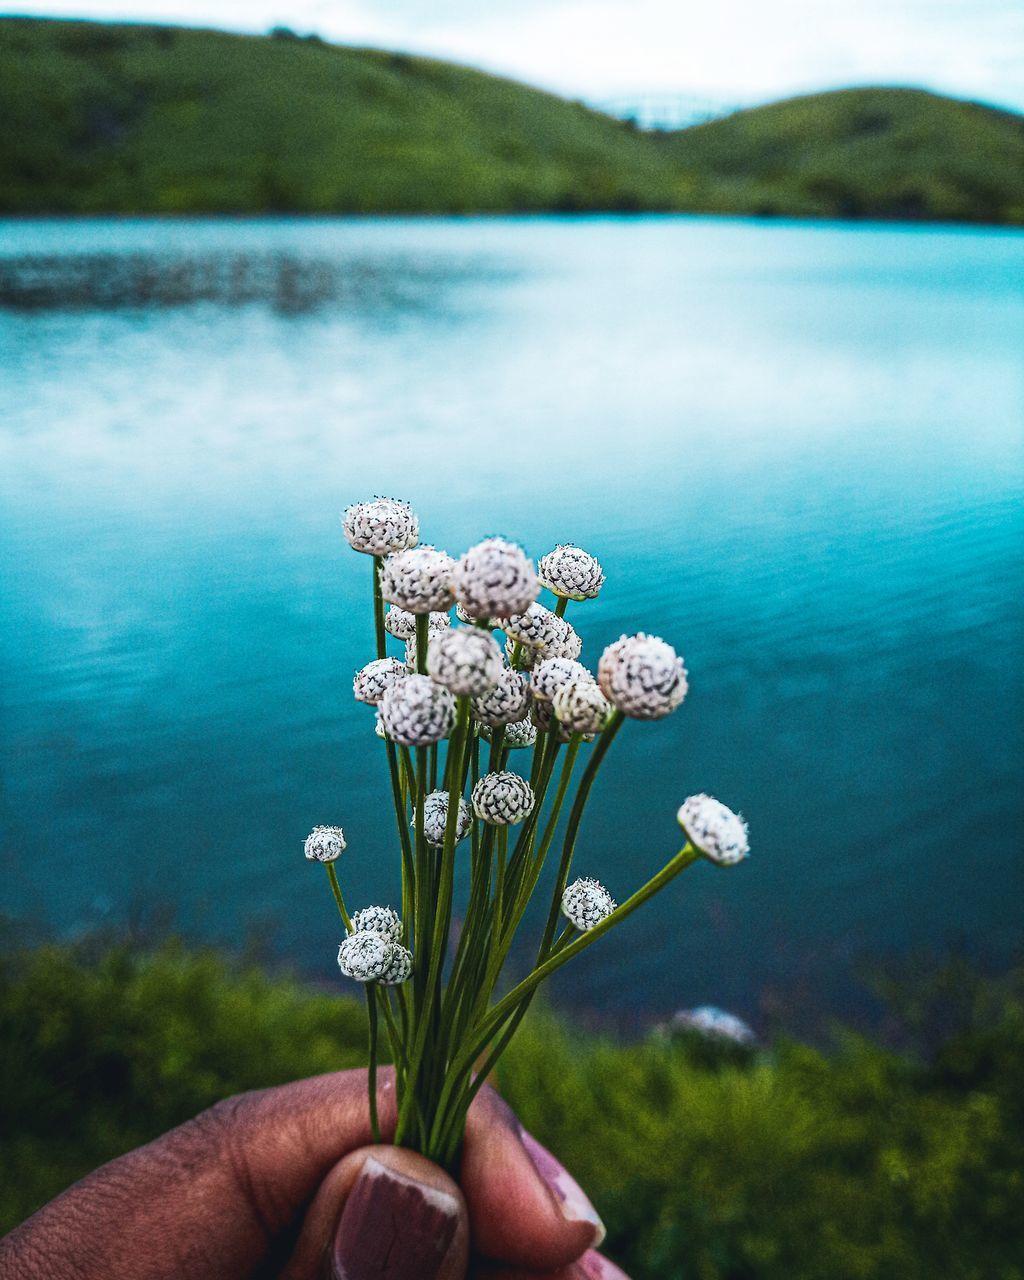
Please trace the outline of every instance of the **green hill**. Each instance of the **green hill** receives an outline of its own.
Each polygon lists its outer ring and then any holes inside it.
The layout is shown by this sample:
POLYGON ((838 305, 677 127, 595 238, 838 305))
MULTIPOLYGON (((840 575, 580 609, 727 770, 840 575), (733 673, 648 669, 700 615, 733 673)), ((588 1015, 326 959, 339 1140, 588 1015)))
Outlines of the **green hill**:
POLYGON ((853 90, 776 104, 675 134, 653 135, 553 95, 456 65, 394 53, 334 46, 285 33, 263 38, 168 27, 12 18, 0 20, 0 211, 11 213, 399 213, 677 210, 1024 222, 1024 123, 1018 116, 909 90, 853 90))

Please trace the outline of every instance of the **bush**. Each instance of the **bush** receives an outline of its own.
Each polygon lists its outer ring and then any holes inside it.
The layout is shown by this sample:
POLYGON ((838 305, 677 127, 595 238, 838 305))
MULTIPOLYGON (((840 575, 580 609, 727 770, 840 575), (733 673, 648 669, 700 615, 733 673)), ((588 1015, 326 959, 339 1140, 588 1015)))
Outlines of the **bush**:
MULTIPOLYGON (((866 1280, 1024 1278, 1024 1229, 1018 1209, 1024 1189, 1024 1004, 1019 974, 999 985, 976 983, 928 1057, 898 1054, 851 1033, 841 1033, 831 1054, 791 1041, 743 1062, 694 1053, 687 1043, 654 1036, 629 1045, 578 1033, 547 1011, 529 1020, 501 1069, 501 1088, 531 1131, 560 1154, 592 1195, 609 1227, 608 1252, 638 1280, 866 1280)), ((172 942, 157 949, 44 946, 10 956, 0 966, 0 1165, 12 1172, 0 1192, 0 1227, 6 1230, 81 1174, 233 1092, 361 1062, 365 1027, 360 1003, 172 942)))

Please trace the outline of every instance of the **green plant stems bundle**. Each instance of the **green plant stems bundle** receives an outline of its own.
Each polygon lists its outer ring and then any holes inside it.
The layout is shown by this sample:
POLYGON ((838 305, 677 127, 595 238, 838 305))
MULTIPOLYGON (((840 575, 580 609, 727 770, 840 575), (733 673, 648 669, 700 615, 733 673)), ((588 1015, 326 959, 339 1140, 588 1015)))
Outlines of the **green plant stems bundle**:
MULTIPOLYGON (((468 551, 458 564, 434 547, 415 547, 415 536, 388 556, 373 553, 373 612, 377 659, 356 677, 356 697, 376 703, 396 823, 401 877, 401 918, 389 908, 367 908, 350 916, 332 860, 328 862, 329 882, 346 935, 338 955, 342 971, 366 985, 371 1129, 380 1136, 376 1089, 379 1059, 386 1052, 395 1068, 397 1118, 393 1139, 456 1171, 467 1110, 516 1032, 541 982, 586 950, 704 854, 719 862, 707 841, 690 841, 619 907, 594 879, 571 880, 585 818, 599 773, 627 717, 657 719, 677 707, 687 689, 682 661, 665 642, 641 633, 610 644, 601 660, 600 683, 569 654, 581 648, 567 617, 568 594, 557 592, 554 609, 527 609, 533 566, 515 546, 493 538, 468 551), (522 581, 526 593, 504 612, 478 600, 473 573, 477 561, 485 562, 484 585, 522 581), (520 698, 523 680, 529 688, 528 720, 492 726, 490 696, 520 698), (461 583, 467 621, 460 628, 430 617, 461 583), (415 639, 415 673, 387 654, 388 632, 415 639), (542 927, 531 941, 534 901, 552 861, 542 927), (505 975, 511 959, 525 951, 535 954, 531 969, 510 984, 505 975), (503 675, 496 631, 511 659, 503 675), (385 598, 404 612, 386 619, 385 598), (490 742, 481 756, 482 730, 490 742), (551 857, 561 831, 560 855, 551 857)), ((546 586, 561 575, 592 597, 604 581, 598 562, 577 547, 560 546, 541 561, 546 586)), ((356 549, 382 513, 400 533, 414 519, 404 505, 380 498, 345 513, 346 535, 356 549)), ((739 817, 718 806, 743 832, 733 843, 743 857, 747 830, 739 817)), ((701 805, 718 803, 700 795, 683 805, 701 805)))

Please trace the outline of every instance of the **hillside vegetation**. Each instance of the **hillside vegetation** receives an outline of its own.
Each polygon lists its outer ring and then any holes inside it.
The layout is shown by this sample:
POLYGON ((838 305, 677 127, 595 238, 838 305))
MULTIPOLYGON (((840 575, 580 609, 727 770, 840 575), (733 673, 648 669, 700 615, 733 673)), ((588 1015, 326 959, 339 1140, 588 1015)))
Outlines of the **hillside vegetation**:
POLYGON ((911 90, 850 90, 779 103, 677 133, 651 135, 576 103, 467 68, 402 54, 334 46, 284 33, 262 38, 167 27, 10 18, 0 21, 0 211, 11 213, 443 213, 573 211, 686 211, 912 218, 1024 223, 1024 123, 1019 116, 911 90))
MULTIPOLYGON (((913 988, 891 1007, 890 1022, 940 1025, 930 1050, 905 1058, 846 1032, 831 1055, 793 1042, 753 1055, 653 1034, 631 1045, 579 1034, 549 1015, 531 1016, 502 1066, 500 1086, 529 1129, 563 1158, 592 1196, 609 1229, 607 1251, 636 1280, 933 1280, 1021 1280, 1024 1275, 1024 1090, 1024 974, 987 984, 951 969, 933 988, 913 988)), ((365 1027, 362 1005, 347 994, 313 990, 171 944, 151 951, 62 944, 0 957, 0 1169, 0 1233, 91 1168, 233 1093, 363 1062, 365 1027)))

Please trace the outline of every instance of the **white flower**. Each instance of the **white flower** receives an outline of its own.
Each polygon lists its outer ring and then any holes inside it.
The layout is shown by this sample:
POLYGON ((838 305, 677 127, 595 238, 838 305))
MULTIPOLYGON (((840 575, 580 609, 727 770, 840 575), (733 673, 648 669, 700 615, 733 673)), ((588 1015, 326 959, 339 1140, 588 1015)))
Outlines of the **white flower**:
POLYGON ((470 617, 493 619, 524 613, 537 597, 539 586, 532 563, 519 546, 499 538, 490 538, 469 549, 456 564, 453 579, 456 596, 470 617))
POLYGON ((598 664, 598 681, 608 700, 626 715, 640 719, 657 719, 668 715, 683 701, 688 689, 686 669, 673 647, 660 638, 639 633, 632 636, 623 636, 605 649, 598 664))
POLYGON ((504 771, 487 774, 480 778, 472 792, 473 808, 479 818, 492 825, 509 825, 521 822, 532 811, 535 801, 533 790, 527 781, 515 773, 504 771))
POLYGON ((507 635, 524 646, 535 649, 546 649, 548 645, 562 638, 568 625, 552 611, 534 601, 524 613, 514 615, 504 620, 503 627, 507 635))
POLYGON ((582 649, 582 639, 571 625, 561 618, 562 628, 560 633, 552 639, 542 652, 544 657, 562 657, 574 660, 579 659, 582 649))
MULTIPOLYGON (((570 740, 573 732, 569 727, 558 720, 554 712, 553 703, 538 699, 534 699, 531 709, 531 718, 537 729, 542 732, 549 731, 553 725, 557 727, 559 741, 567 744, 570 740)), ((587 732, 581 735, 583 741, 590 742, 594 741, 595 734, 587 732)))
POLYGON ((387 736, 402 746, 425 746, 447 737, 451 730, 454 719, 454 701, 450 693, 436 684, 427 676, 414 674, 388 687, 380 703, 381 718, 387 736))
POLYGON ((494 688, 502 674, 503 666, 501 650, 494 638, 489 632, 473 627, 461 627, 440 632, 430 640, 427 655, 427 670, 433 680, 458 696, 479 696, 494 688))
POLYGON ((304 851, 307 860, 329 863, 335 861, 346 848, 346 843, 343 830, 340 826, 316 826, 305 840, 304 851))
POLYGON ((522 672, 503 667, 494 686, 488 691, 473 698, 472 709, 474 717, 485 725, 494 726, 510 724, 523 719, 527 714, 529 706, 529 686, 527 678, 522 672))
POLYGON ((366 931, 358 931, 348 935, 338 949, 338 964, 344 975, 362 983, 380 980, 388 971, 393 961, 395 943, 387 935, 366 931))
POLYGON ((413 967, 413 957, 409 950, 396 942, 392 947, 391 957, 387 968, 379 980, 381 985, 388 986, 402 985, 411 975, 413 967))
POLYGON ((391 907, 379 906, 370 906, 355 912, 352 917, 353 932, 370 932, 379 934, 397 942, 402 936, 402 924, 399 916, 391 907))
POLYGON ((724 866, 735 864, 747 857, 749 853, 748 828, 742 817, 717 800, 705 794, 697 794, 686 799, 678 811, 677 819, 693 846, 714 862, 724 866))
POLYGON ((576 929, 582 932, 588 931, 610 915, 616 908, 616 903, 605 887, 593 878, 580 878, 568 886, 563 893, 561 907, 563 913, 576 929))
POLYGON ((538 567, 538 577, 540 584, 559 596, 578 601, 597 596, 606 579, 597 559, 574 544, 561 544, 541 558, 538 567))
POLYGON ((583 679, 575 678, 564 684, 556 691, 552 704, 554 713, 568 731, 585 734, 599 733, 604 727, 611 712, 611 707, 598 686, 589 676, 583 679))
POLYGON ((515 665, 514 670, 530 670, 536 663, 540 656, 541 651, 521 645, 509 636, 505 643, 505 653, 509 663, 515 665))
POLYGON ((561 687, 573 680, 593 680, 591 673, 577 661, 566 657, 543 658, 531 672, 530 683, 534 700, 552 701, 561 687))
POLYGON ((513 749, 531 747, 537 740, 537 727, 529 717, 500 726, 490 726, 483 724, 480 728, 480 736, 489 741, 493 741, 503 726, 504 729, 503 746, 513 749))
MULTIPOLYGON (((407 641, 414 638, 416 629, 416 614, 392 605, 385 614, 384 625, 389 634, 402 641, 407 641)), ((452 620, 447 612, 436 611, 429 614, 429 628, 431 633, 450 626, 452 620)))
POLYGON ((671 1018, 669 1025, 673 1031, 692 1031, 714 1040, 728 1041, 747 1048, 756 1044, 756 1035, 750 1026, 740 1018, 717 1007, 704 1005, 690 1010, 677 1011, 671 1018))
POLYGON ((423 545, 389 555, 382 563, 380 579, 383 598, 390 603, 415 614, 424 614, 434 611, 446 611, 453 603, 452 584, 453 560, 448 554, 429 545, 423 545))
MULTIPOLYGON (((424 837, 429 845, 440 847, 444 844, 449 805, 449 793, 442 790, 435 790, 426 795, 424 802, 424 837)), ((458 812, 456 822, 456 841, 461 841, 470 830, 472 819, 469 806, 461 795, 458 799, 458 812)), ((416 823, 414 811, 411 825, 415 827, 416 823)))
POLYGON ((418 518, 407 503, 389 498, 377 498, 371 501, 356 504, 347 508, 342 518, 344 536, 355 550, 376 556, 380 556, 415 546, 418 540, 419 530, 418 518))
POLYGON ((361 702, 373 705, 378 705, 386 688, 397 680, 407 678, 408 671, 404 664, 393 658, 388 657, 374 660, 364 666, 356 675, 353 682, 354 697, 361 702))

